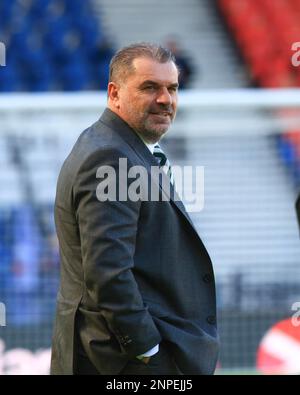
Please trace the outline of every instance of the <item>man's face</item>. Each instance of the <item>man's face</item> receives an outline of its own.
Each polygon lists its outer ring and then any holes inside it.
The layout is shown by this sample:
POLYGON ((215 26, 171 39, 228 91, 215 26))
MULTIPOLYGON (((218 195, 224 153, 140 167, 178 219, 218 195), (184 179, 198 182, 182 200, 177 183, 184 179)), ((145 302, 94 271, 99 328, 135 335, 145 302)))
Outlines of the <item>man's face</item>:
POLYGON ((108 89, 115 89, 115 96, 113 104, 117 109, 118 114, 126 122, 149 143, 155 143, 166 133, 171 123, 175 117, 177 105, 178 77, 178 70, 173 62, 161 63, 149 58, 142 57, 134 60, 133 65, 135 70, 124 81, 117 85, 113 83, 114 87, 108 89))

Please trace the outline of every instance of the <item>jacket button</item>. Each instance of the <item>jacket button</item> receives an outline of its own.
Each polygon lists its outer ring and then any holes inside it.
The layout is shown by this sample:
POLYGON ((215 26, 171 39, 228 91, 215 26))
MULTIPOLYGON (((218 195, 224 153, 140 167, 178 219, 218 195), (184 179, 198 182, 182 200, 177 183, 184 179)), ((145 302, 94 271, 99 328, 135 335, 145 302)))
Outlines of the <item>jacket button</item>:
POLYGON ((207 320, 207 322, 211 325, 215 325, 216 323, 216 317, 212 315, 210 316, 208 316, 206 320, 207 320))
POLYGON ((212 281, 212 276, 209 274, 205 274, 203 277, 203 281, 206 283, 211 283, 212 281))
POLYGON ((132 338, 131 340, 130 337, 126 335, 124 336, 123 337, 122 335, 121 342, 124 346, 126 346, 132 342, 132 338))

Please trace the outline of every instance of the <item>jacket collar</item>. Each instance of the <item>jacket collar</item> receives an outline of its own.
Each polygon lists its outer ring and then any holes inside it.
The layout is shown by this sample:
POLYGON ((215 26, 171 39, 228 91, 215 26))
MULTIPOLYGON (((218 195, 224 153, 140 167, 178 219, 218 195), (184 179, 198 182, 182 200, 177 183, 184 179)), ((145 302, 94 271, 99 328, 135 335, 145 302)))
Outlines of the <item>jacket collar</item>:
MULTIPOLYGON (((151 172, 151 166, 157 166, 157 162, 155 158, 151 153, 148 148, 142 140, 134 130, 121 118, 115 113, 108 108, 106 108, 99 120, 100 121, 120 135, 132 148, 145 164, 148 171, 151 172)), ((172 202, 186 218, 192 226, 197 233, 193 223, 184 206, 173 186, 170 182, 168 176, 163 174, 163 177, 167 177, 170 185, 170 193, 164 189, 164 183, 160 177, 159 182, 160 188, 169 196, 172 202)))

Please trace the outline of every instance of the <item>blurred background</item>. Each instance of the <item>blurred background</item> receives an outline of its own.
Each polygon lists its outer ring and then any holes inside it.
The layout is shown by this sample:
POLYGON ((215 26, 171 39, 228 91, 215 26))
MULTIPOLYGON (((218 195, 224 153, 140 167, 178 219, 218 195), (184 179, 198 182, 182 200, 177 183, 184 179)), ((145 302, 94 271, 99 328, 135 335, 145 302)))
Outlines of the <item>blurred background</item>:
POLYGON ((173 51, 181 68, 179 111, 174 125, 162 143, 173 164, 205 166, 205 205, 202 211, 191 215, 213 261, 216 275, 221 352, 216 374, 300 373, 300 326, 290 324, 296 303, 300 301, 300 242, 295 210, 295 201, 300 189, 300 51, 300 0, 0 0, 0 72, 0 374, 48 374, 49 368, 50 348, 56 296, 59 278, 59 257, 53 217, 53 206, 57 176, 63 162, 80 133, 99 118, 105 106, 109 62, 115 50, 131 42, 148 41, 161 43, 173 51))

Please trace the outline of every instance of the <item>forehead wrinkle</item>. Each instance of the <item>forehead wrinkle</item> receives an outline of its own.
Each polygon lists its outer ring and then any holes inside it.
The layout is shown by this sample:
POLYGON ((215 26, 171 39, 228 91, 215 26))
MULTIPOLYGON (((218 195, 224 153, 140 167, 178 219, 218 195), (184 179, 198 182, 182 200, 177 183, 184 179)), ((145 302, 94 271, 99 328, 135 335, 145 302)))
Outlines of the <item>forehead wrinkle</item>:
POLYGON ((165 86, 166 84, 166 86, 178 84, 178 75, 174 76, 174 80, 173 78, 169 76, 167 78, 169 79, 162 79, 150 72, 147 72, 143 73, 136 73, 136 76, 138 80, 139 85, 143 84, 147 82, 165 86))
POLYGON ((148 78, 144 80, 138 85, 140 86, 150 84, 156 85, 160 87, 163 86, 169 87, 172 86, 177 86, 179 85, 177 80, 173 82, 169 81, 160 80, 156 80, 152 78, 148 78))
POLYGON ((137 77, 140 82, 142 83, 147 80, 150 80, 156 83, 163 84, 173 84, 178 83, 178 70, 175 64, 172 62, 161 63, 151 59, 143 58, 138 58, 133 61, 132 65, 134 70, 132 74, 133 77, 137 77), (158 75, 162 74, 168 74, 171 79, 174 73, 174 81, 164 80, 159 79, 158 75), (163 71, 158 69, 162 67, 163 71), (144 60, 144 62, 141 66, 141 64, 144 60), (154 68, 153 65, 157 65, 154 68), (166 69, 169 68, 169 70, 166 69), (176 79, 175 77, 176 73, 176 79))

